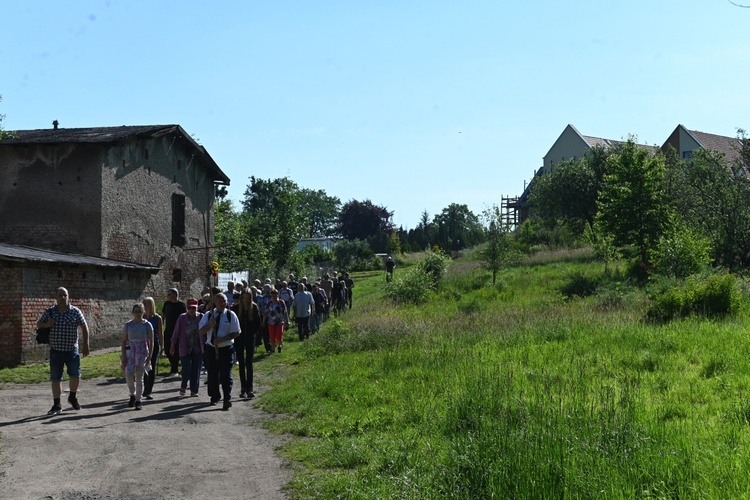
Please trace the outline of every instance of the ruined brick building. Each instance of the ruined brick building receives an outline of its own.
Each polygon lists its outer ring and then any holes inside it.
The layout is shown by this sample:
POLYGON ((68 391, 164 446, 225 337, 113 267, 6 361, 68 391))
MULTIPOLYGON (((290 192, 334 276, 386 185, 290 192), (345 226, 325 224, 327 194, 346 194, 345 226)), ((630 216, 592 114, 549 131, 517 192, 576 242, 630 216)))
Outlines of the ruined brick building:
POLYGON ((213 212, 216 185, 229 185, 229 180, 207 152, 178 125, 29 130, 15 132, 15 138, 0 140, 0 279, 3 285, 0 295, 0 368, 46 356, 46 348, 34 345, 35 322, 45 308, 53 304, 54 291, 61 285, 69 289, 72 303, 81 308, 90 326, 92 348, 115 345, 121 337, 122 326, 128 319, 134 302, 153 295, 159 308, 169 287, 176 287, 183 296, 198 295, 208 279, 207 264, 213 260, 213 212))

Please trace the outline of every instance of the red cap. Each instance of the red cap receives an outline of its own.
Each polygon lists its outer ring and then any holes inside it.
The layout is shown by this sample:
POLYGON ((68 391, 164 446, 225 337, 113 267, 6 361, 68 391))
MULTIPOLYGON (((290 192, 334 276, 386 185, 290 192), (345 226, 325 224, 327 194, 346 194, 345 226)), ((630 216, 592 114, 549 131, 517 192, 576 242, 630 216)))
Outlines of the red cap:
POLYGON ((187 303, 187 307, 197 307, 199 303, 197 299, 193 298, 189 298, 186 303, 187 303))

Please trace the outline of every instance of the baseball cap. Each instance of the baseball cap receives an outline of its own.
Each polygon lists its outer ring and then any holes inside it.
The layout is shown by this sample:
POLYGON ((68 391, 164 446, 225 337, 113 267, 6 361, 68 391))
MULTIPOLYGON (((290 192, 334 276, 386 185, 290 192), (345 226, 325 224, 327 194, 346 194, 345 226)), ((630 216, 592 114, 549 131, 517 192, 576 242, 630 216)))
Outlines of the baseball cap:
POLYGON ((197 307, 198 305, 198 300, 194 298, 190 298, 186 301, 187 307, 197 307))

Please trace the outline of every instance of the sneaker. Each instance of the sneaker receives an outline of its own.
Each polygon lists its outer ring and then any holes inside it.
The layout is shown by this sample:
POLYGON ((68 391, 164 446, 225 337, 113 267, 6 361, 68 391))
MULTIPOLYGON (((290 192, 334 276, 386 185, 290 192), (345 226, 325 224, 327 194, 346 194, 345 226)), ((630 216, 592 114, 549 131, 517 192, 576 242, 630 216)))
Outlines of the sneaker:
POLYGON ((181 388, 179 392, 179 395, 183 397, 186 396, 186 390, 185 388, 181 388))
POLYGON ((51 416, 59 414, 62 412, 62 409, 60 405, 55 404, 52 407, 47 413, 47 415, 51 416))
POLYGON ((279 353, 283 352, 282 351, 282 346, 278 346, 277 351, 279 353))
POLYGON ((231 400, 224 400, 223 404, 222 411, 227 411, 232 407, 232 403, 231 400))
POLYGON ((146 395, 145 394, 144 399, 148 400, 152 400, 154 399, 153 396, 149 395, 146 395))
POLYGON ((128 403, 128 407, 132 408, 133 407, 135 406, 135 396, 130 396, 129 402, 128 403))
POLYGON ((243 399, 247 397, 247 395, 246 391, 242 391, 240 395, 240 399, 241 398, 243 399))
POLYGON ((216 406, 218 403, 219 399, 213 399, 213 397, 210 401, 210 406, 216 406))
POLYGON ((250 399, 253 399, 255 396, 254 392, 252 390, 247 392, 246 397, 250 399))
POLYGON ((69 404, 73 407, 74 410, 80 410, 81 408, 80 404, 78 402, 77 397, 73 396, 69 396, 68 399, 69 404))
POLYGON ((190 397, 198 397, 198 392, 191 392, 190 397))
POLYGON ((141 401, 136 401, 135 404, 135 410, 141 410, 142 408, 141 401))

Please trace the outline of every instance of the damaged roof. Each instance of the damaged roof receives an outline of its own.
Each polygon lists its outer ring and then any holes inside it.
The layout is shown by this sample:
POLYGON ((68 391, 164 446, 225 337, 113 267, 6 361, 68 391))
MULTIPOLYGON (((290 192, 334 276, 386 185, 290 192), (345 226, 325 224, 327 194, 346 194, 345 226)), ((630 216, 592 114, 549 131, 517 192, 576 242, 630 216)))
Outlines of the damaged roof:
POLYGON ((216 180, 229 186, 230 180, 214 161, 203 146, 197 143, 180 125, 168 125, 102 127, 80 128, 60 128, 13 131, 12 137, 3 139, 1 145, 33 145, 56 144, 85 143, 113 144, 123 142, 131 138, 153 139, 169 134, 174 134, 187 142, 188 146, 209 170, 213 173, 216 180))
POLYGON ((94 266, 130 270, 137 270, 148 271, 154 274, 160 271, 160 267, 115 260, 104 258, 37 248, 4 243, 0 243, 0 261, 21 262, 52 263, 57 263, 94 266))

